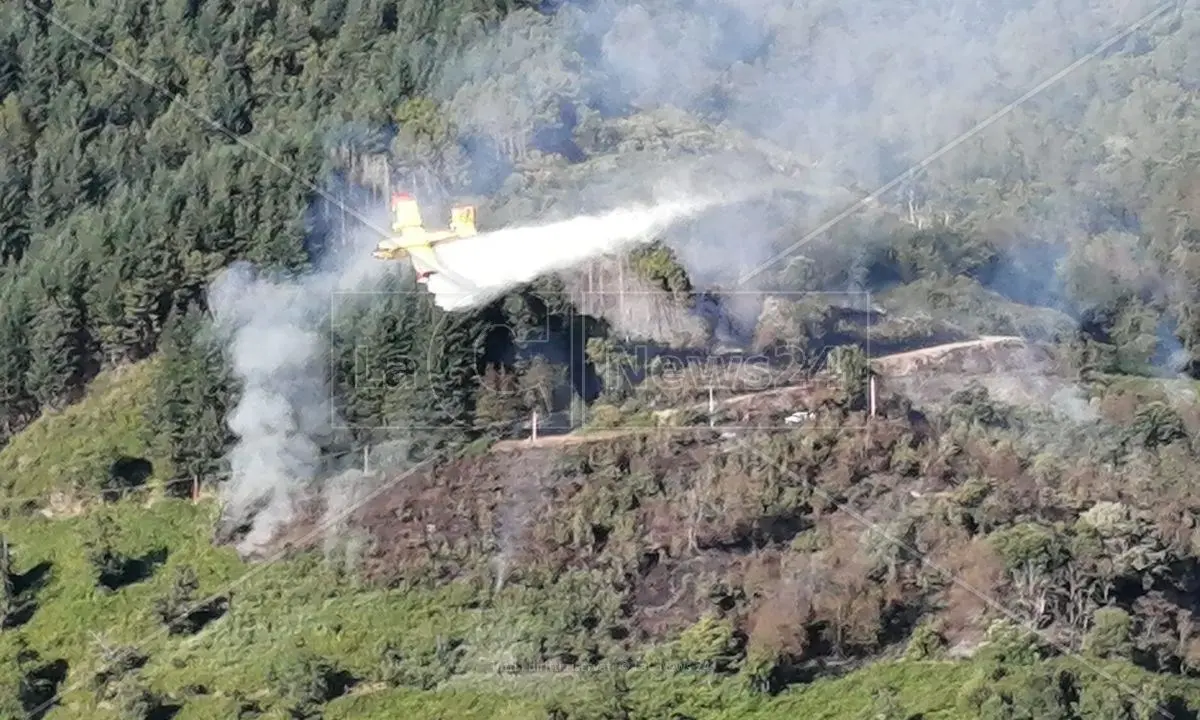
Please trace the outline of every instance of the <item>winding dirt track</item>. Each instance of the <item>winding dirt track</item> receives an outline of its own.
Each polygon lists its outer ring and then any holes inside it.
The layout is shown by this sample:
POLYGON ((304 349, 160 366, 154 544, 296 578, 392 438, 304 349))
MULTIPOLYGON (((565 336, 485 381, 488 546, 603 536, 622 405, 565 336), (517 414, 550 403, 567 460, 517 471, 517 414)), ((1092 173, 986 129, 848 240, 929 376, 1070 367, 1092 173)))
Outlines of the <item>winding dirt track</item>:
MULTIPOLYGON (((979 348, 1009 345, 1023 348, 1027 342, 1019 336, 983 336, 977 339, 942 344, 875 358, 871 361, 876 371, 888 376, 899 376, 911 373, 956 351, 979 348)), ((661 427, 629 427, 607 430, 595 430, 587 432, 545 436, 537 438, 515 439, 496 442, 490 449, 502 452, 576 445, 635 434, 648 434, 663 431, 661 427)), ((720 401, 719 406, 737 405, 748 401, 788 393, 796 388, 784 387, 736 396, 720 401)), ((670 429, 674 433, 692 430, 699 432, 712 432, 708 427, 680 427, 670 429)))
POLYGON ((1025 339, 1019 336, 983 336, 978 339, 941 344, 906 352, 873 358, 872 362, 877 370, 889 375, 905 375, 923 361, 935 360, 957 350, 1005 345, 1020 347, 1027 345, 1025 339))
POLYGON ((885 361, 900 360, 908 358, 936 356, 952 350, 1008 343, 1012 342, 1024 344, 1025 340, 1019 336, 982 336, 978 339, 941 344, 880 357, 876 360, 885 361))

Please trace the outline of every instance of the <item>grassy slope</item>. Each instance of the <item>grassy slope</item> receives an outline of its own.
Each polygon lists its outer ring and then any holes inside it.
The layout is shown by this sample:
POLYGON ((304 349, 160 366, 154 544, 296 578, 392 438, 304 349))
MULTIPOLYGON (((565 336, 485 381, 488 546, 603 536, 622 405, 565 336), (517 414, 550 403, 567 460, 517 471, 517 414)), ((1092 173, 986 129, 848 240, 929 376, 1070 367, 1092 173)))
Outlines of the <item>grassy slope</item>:
MULTIPOLYGON (((180 720, 230 717, 232 692, 251 694, 268 685, 267 674, 275 662, 290 659, 301 647, 333 660, 356 675, 371 677, 385 644, 392 641, 411 653, 430 648, 440 635, 467 637, 474 648, 467 665, 475 673, 438 691, 371 688, 334 701, 328 707, 328 718, 450 717, 544 718, 543 700, 552 696, 583 702, 590 694, 588 681, 561 676, 503 679, 488 672, 504 643, 492 629, 537 620, 536 607, 516 607, 502 599, 487 609, 472 608, 478 590, 461 582, 433 591, 376 590, 336 576, 318 557, 257 566, 244 566, 230 550, 212 548, 208 541, 213 506, 166 499, 149 504, 131 499, 79 518, 15 518, 6 528, 22 571, 43 562, 53 563, 49 581, 38 595, 39 607, 29 624, 1 636, 10 642, 19 632, 45 660, 64 658, 71 664, 63 706, 50 714, 49 719, 77 717, 85 706, 90 717, 107 717, 103 708, 95 709, 87 680, 96 669, 99 643, 139 645, 151 658, 141 674, 154 689, 179 697, 188 685, 206 686, 210 695, 186 698, 180 720), (109 594, 95 590, 82 542, 96 513, 109 513, 121 530, 119 549, 136 556, 166 546, 171 554, 151 578, 109 594), (231 613, 192 638, 169 638, 151 612, 154 599, 164 594, 175 570, 186 564, 198 570, 202 596, 233 591, 231 613)), ((767 718, 785 710, 814 718, 849 718, 865 707, 874 687, 898 686, 904 704, 926 713, 950 710, 967 664, 938 667, 936 688, 928 682, 931 675, 920 663, 880 664, 838 680, 824 681, 769 701, 744 693, 736 679, 641 677, 630 684, 638 705, 666 703, 708 717, 767 718)))
MULTIPOLYGON (((26 626, 0 633, 0 645, 22 636, 46 661, 64 658, 72 668, 63 687, 65 704, 49 713, 49 720, 77 717, 116 718, 116 708, 97 705, 88 682, 97 667, 99 643, 138 645, 151 656, 141 675, 153 688, 183 704, 178 720, 222 719, 236 716, 235 691, 258 697, 270 709, 268 670, 307 649, 367 680, 358 690, 327 705, 326 718, 544 718, 544 701, 553 696, 571 707, 585 707, 597 691, 593 681, 564 675, 505 677, 490 673, 514 645, 513 628, 541 621, 535 595, 512 587, 493 599, 485 586, 463 581, 428 590, 365 588, 315 556, 256 566, 244 565, 231 550, 214 548, 209 542, 215 505, 156 498, 151 492, 107 506, 93 505, 82 516, 49 518, 34 514, 11 517, 3 525, 21 572, 42 563, 52 564, 47 582, 37 595, 38 609, 26 626), (442 637, 463 637, 469 650, 463 669, 468 672, 435 690, 392 689, 375 682, 382 648, 392 642, 409 654, 428 653, 442 637), (186 565, 196 569, 202 586, 198 598, 232 592, 231 612, 193 637, 168 637, 153 614, 153 600, 165 593, 176 569, 186 565), (96 590, 83 543, 100 515, 110 515, 119 531, 118 548, 134 557, 166 548, 166 561, 151 577, 110 594, 96 590), (185 687, 205 686, 205 694, 188 693, 185 687)), ((953 718, 960 687, 977 671, 972 663, 898 662, 880 662, 839 679, 822 680, 772 698, 746 691, 740 679, 635 672, 629 677, 630 699, 643 713, 668 707, 698 718, 853 718, 868 709, 877 689, 892 688, 905 710, 929 718, 953 718)), ((153 366, 140 366, 100 379, 88 397, 68 411, 41 419, 0 454, 5 480, 1 500, 49 491, 66 483, 90 481, 116 449, 125 454, 149 455, 140 408, 148 399, 153 366)), ((263 717, 282 717, 277 707, 263 717)))
MULTIPOLYGON (((741 720, 794 717, 818 720, 852 719, 869 709, 874 691, 889 687, 898 690, 900 703, 909 713, 921 713, 929 720, 953 717, 958 690, 974 670, 969 662, 882 662, 839 679, 820 680, 772 698, 744 692, 736 680, 719 680, 682 676, 671 677, 635 672, 629 678, 631 702, 649 716, 669 717, 672 711, 689 716, 741 720)), ((542 704, 523 698, 556 697, 570 705, 572 700, 582 706, 596 690, 585 680, 563 681, 557 683, 508 681, 507 687, 494 681, 492 693, 482 694, 476 689, 450 689, 437 694, 438 702, 431 708, 428 695, 398 690, 336 700, 329 705, 328 720, 367 717, 425 717, 429 718, 488 717, 541 720, 546 716, 542 704)))
POLYGON ((166 462, 154 456, 144 414, 150 397, 156 364, 152 361, 122 368, 103 374, 92 383, 87 399, 58 412, 47 413, 0 449, 0 490, 6 498, 41 497, 52 491, 72 488, 95 487, 98 481, 104 478, 113 462, 122 456, 147 458, 155 468, 154 480, 171 475, 166 462))

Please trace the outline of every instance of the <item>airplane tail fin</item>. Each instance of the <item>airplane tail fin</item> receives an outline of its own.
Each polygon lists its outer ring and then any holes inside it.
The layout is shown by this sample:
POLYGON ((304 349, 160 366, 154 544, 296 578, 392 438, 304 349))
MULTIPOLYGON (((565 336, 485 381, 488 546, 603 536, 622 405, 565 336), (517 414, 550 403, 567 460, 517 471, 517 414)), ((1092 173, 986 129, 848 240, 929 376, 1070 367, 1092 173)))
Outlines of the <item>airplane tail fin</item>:
POLYGON ((391 203, 393 218, 393 232, 400 233, 408 229, 424 227, 417 201, 410 195, 403 193, 393 193, 391 203))
POLYGON ((477 234, 475 219, 475 210, 474 206, 457 206, 451 209, 451 220, 450 229, 457 235, 461 237, 469 237, 477 234))

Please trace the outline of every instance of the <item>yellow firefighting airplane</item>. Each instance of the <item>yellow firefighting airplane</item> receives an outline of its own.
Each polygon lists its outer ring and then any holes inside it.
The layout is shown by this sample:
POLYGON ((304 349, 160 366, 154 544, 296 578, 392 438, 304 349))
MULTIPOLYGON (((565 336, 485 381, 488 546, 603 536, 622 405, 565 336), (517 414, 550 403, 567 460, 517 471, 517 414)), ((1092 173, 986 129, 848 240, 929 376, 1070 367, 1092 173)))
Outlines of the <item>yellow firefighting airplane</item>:
POLYGON ((424 227, 418 203, 412 196, 405 193, 393 193, 391 200, 393 236, 381 241, 373 253, 374 258, 386 260, 410 259, 417 275, 417 282, 427 284, 430 276, 436 273, 457 280, 456 284, 463 285, 464 281, 446 269, 435 255, 434 246, 441 243, 471 237, 478 234, 475 224, 475 208, 471 206, 456 206, 452 208, 449 230, 430 230, 424 227))

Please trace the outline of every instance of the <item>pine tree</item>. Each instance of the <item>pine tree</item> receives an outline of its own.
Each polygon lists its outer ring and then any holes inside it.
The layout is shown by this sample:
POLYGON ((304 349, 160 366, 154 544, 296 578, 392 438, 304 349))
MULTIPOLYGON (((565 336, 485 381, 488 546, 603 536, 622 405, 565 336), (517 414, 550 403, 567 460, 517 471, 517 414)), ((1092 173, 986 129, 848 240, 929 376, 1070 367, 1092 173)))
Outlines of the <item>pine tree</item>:
POLYGON ((31 680, 31 661, 37 657, 36 653, 30 650, 23 636, 18 636, 13 642, 0 645, 0 718, 23 718, 28 716, 28 711, 32 709, 29 697, 33 684, 31 680))
POLYGON ((0 273, 0 289, 7 285, 7 292, 0 292, 0 348, 4 348, 0 355, 0 439, 14 432, 23 422, 30 409, 31 396, 28 390, 27 375, 31 366, 29 331, 32 315, 23 286, 12 283, 6 275, 0 273))
POLYGON ((247 133, 253 128, 251 118, 253 96, 244 54, 238 47, 226 46, 219 55, 214 64, 214 70, 208 92, 208 116, 225 130, 238 136, 247 133))
POLYGON ((571 388, 567 368, 560 365, 554 365, 542 357, 535 357, 529 360, 518 362, 519 384, 523 404, 528 410, 535 411, 544 416, 561 409, 565 396, 569 397, 571 388))
POLYGON ((192 369, 189 360, 191 338, 188 333, 195 330, 186 326, 186 320, 174 314, 168 320, 160 343, 161 367, 155 378, 155 391, 156 403, 150 407, 148 420, 161 444, 163 453, 171 458, 174 471, 173 481, 186 476, 186 470, 181 466, 186 464, 185 453, 180 449, 186 445, 186 428, 190 412, 186 405, 190 384, 195 381, 191 376, 192 369))
POLYGON ((40 308, 35 314, 30 342, 31 360, 25 378, 30 394, 40 405, 53 407, 67 398, 69 393, 78 386, 86 359, 81 338, 85 332, 85 319, 75 299, 59 288, 51 287, 39 304, 40 308))
POLYGON ((479 431, 501 437, 507 436, 514 425, 524 419, 529 409, 526 405, 516 375, 496 366, 489 366, 480 379, 474 410, 474 427, 479 431))
MULTIPOLYGON (((29 219, 27 215, 28 196, 30 184, 29 168, 33 157, 32 132, 25 120, 23 111, 15 95, 9 95, 0 106, 0 266, 6 262, 19 260, 24 254, 29 244, 29 219)), ((0 84, 3 84, 3 55, 0 47, 0 84)), ((5 93, 0 88, 0 98, 5 93)))
POLYGON ((402 291, 403 286, 394 281, 383 286, 383 291, 371 296, 362 316, 360 325, 354 335, 344 340, 353 354, 353 373, 348 384, 349 393, 348 404, 357 425, 364 428, 387 429, 392 423, 389 417, 388 398, 395 390, 416 379, 419 358, 415 357, 413 307, 414 296, 402 291))
MULTIPOLYGON (((426 426, 435 430, 447 443, 462 439, 471 432, 474 396, 487 332, 497 324, 485 313, 445 313, 430 307, 430 322, 418 331, 416 347, 425 349, 419 362, 419 383, 423 390, 418 393, 418 410, 424 418, 426 426)), ((420 303, 428 307, 432 305, 432 301, 423 297, 420 303)))
MULTIPOLYGON (((92 216, 97 223, 108 221, 108 227, 97 228, 94 255, 98 261, 99 270, 87 292, 86 298, 94 331, 100 347, 101 354, 107 364, 114 364, 130 356, 134 344, 133 332, 126 322, 125 297, 136 273, 134 255, 135 240, 128 238, 128 224, 122 219, 115 220, 96 214, 92 216)), ((127 213, 135 210, 130 204, 118 201, 116 206, 127 213)))
POLYGON ((158 401, 151 410, 150 422, 165 445, 164 451, 171 460, 173 471, 171 494, 187 495, 192 485, 212 477, 219 471, 230 436, 224 420, 229 401, 228 372, 220 352, 205 336, 205 320, 198 306, 192 305, 184 314, 173 314, 168 320, 161 343, 162 367, 156 379, 156 396, 158 401))
POLYGON ((21 76, 21 61, 18 46, 18 34, 11 30, 0 38, 0 101, 12 96, 19 87, 21 76))

